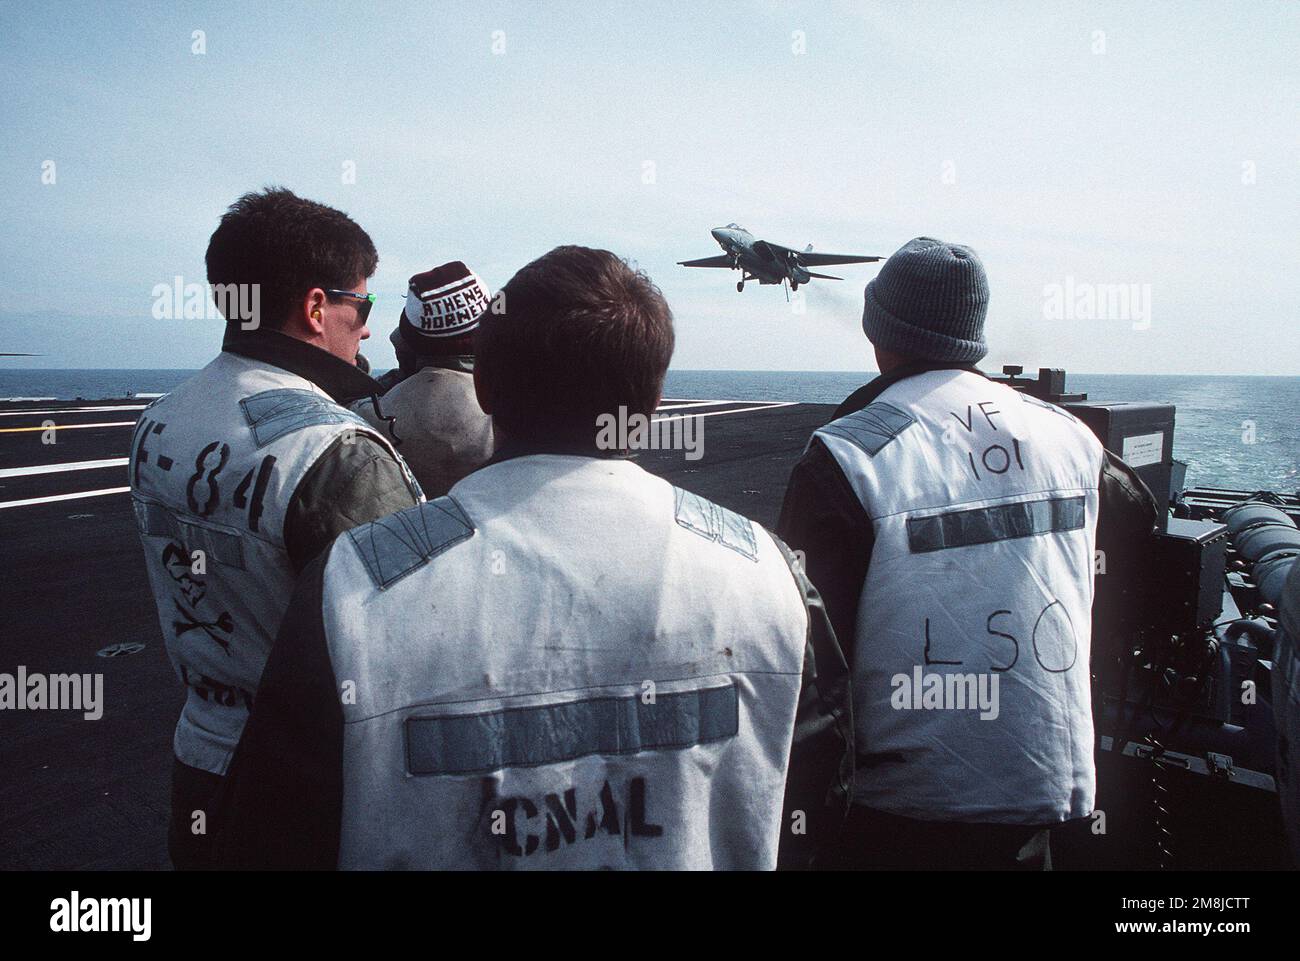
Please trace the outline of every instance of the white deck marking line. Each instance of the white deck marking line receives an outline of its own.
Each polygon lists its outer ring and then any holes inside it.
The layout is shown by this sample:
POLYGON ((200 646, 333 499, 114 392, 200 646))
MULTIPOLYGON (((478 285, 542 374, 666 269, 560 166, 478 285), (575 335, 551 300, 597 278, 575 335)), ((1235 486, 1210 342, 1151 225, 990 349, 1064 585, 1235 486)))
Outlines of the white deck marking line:
POLYGON ((652 419, 657 422, 678 420, 690 417, 703 417, 724 415, 772 409, 795 405, 800 402, 772 402, 759 406, 741 408, 736 410, 718 411, 696 414, 685 414, 668 417, 658 417, 652 419))
MULTIPOLYGON (((14 508, 75 499, 129 492, 130 487, 118 487, 91 491, 57 495, 4 502, 0 502, 0 509, 14 508)), ((758 406, 743 408, 737 410, 717 411, 691 415, 685 414, 667 417, 653 418, 659 421, 679 420, 688 417, 706 417, 772 409, 796 405, 800 402, 765 402, 758 406)), ((121 458, 121 463, 126 463, 127 458, 121 458)), ((74 425, 78 426, 92 426, 90 425, 74 425)))
POLYGON ((57 414, 73 412, 93 412, 139 410, 145 409, 148 405, 144 404, 137 405, 117 405, 76 407, 53 409, 40 409, 6 410, 0 411, 0 416, 11 416, 45 414, 57 414))
POLYGON ((14 508, 91 497, 116 494, 129 492, 129 486, 112 488, 41 497, 10 501, 0 502, 0 509, 14 508))
POLYGON ((130 461, 128 457, 76 462, 69 462, 4 469, 0 469, 0 478, 28 476, 64 472, 97 469, 124 466, 130 461))
POLYGON ((689 408, 705 406, 715 406, 728 403, 745 403, 736 401, 696 401, 692 402, 673 402, 672 404, 664 403, 656 409, 656 413, 689 408))
POLYGON ((805 403, 804 401, 786 402, 774 400, 746 399, 741 398, 719 399, 683 398, 661 398, 661 404, 699 403, 710 404, 764 404, 805 403))
POLYGON ((704 399, 702 398, 662 397, 660 402, 665 404, 672 403, 692 402, 713 403, 730 403, 743 402, 736 399, 704 399))
POLYGON ((138 421, 128 421, 126 422, 102 422, 83 424, 54 424, 48 427, 39 425, 14 428, 0 428, 0 434, 6 433, 27 432, 50 430, 85 429, 85 428, 106 427, 134 426, 138 421))

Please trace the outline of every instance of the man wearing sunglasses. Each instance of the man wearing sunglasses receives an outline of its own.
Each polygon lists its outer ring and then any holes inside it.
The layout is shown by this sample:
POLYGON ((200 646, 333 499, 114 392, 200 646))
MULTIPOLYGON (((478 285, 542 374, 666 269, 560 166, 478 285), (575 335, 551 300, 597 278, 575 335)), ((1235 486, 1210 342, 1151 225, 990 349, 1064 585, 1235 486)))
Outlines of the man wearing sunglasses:
POLYGON ((374 297, 365 288, 378 263, 375 247, 364 230, 341 212, 277 188, 242 196, 224 215, 207 248, 208 279, 227 322, 221 353, 196 375, 143 412, 133 438, 130 463, 132 493, 151 583, 169 656, 188 691, 176 731, 169 850, 178 869, 208 866, 206 820, 242 731, 297 573, 341 532, 424 501, 418 485, 389 441, 344 406, 381 388, 354 365, 374 297))

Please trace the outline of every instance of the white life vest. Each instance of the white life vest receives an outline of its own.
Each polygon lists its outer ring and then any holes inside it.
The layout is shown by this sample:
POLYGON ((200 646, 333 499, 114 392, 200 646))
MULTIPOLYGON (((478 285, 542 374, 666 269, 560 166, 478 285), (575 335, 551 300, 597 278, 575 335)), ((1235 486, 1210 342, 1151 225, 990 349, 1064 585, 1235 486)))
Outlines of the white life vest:
POLYGON ((874 402, 815 433, 839 464, 872 521, 875 539, 859 606, 852 661, 858 763, 853 802, 904 816, 941 821, 1047 824, 1090 814, 1095 791, 1089 662, 1095 538, 1103 448, 1096 438, 1069 413, 968 371, 936 370, 899 380, 883 391, 874 402))
POLYGON ((566 868, 758 869, 774 867, 808 624, 803 595, 773 538, 757 524, 652 476, 629 461, 535 454, 488 465, 457 484, 448 496, 355 529, 334 543, 324 575, 322 620, 345 714, 340 868, 499 869, 566 868))
POLYGON ((367 434, 392 451, 386 440, 307 379, 269 364, 224 351, 200 372, 144 410, 133 434, 129 468, 134 505, 167 652, 188 692, 174 738, 175 755, 183 764, 223 775, 241 733, 269 651, 289 601, 295 577, 284 543, 284 518, 297 485, 319 456, 343 433, 367 434))
MULTIPOLYGON (((425 367, 404 378, 379 399, 379 409, 386 418, 392 418, 392 434, 399 442, 398 449, 428 497, 444 495, 459 480, 486 463, 493 453, 493 420, 479 408, 470 372, 437 367, 425 367)), ((390 437, 387 423, 379 416, 372 398, 363 398, 352 405, 352 409, 378 430, 390 437)))

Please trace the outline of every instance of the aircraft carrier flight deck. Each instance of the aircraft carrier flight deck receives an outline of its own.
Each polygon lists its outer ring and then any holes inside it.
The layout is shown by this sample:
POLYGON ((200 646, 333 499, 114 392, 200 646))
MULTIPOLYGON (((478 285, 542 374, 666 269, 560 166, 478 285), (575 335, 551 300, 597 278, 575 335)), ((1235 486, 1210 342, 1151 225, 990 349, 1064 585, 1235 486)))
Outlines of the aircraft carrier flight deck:
MULTIPOLYGON (((127 457, 133 426, 148 400, 131 398, 94 401, 0 400, 0 537, 7 575, 0 587, 0 664, 49 673, 104 673, 103 718, 91 722, 75 711, 9 712, 0 757, 0 864, 6 869, 165 869, 172 735, 184 692, 165 654, 128 490, 127 457)), ((832 418, 834 406, 770 402, 681 399, 662 402, 659 417, 702 416, 703 457, 691 461, 679 449, 638 453, 637 462, 675 484, 773 527, 790 472, 812 432, 832 418)))

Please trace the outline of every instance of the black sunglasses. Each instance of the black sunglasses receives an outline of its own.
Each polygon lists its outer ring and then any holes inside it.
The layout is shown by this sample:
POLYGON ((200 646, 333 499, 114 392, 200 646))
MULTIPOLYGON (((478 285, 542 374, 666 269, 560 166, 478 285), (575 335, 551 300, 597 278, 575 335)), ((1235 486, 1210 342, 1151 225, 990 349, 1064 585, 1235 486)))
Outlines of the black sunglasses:
POLYGON ((376 299, 376 293, 359 294, 351 291, 332 289, 322 289, 328 296, 348 298, 358 301, 357 308, 359 320, 365 324, 376 299))

